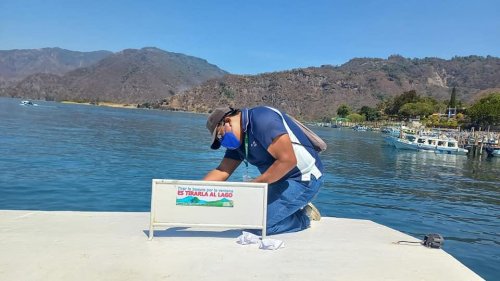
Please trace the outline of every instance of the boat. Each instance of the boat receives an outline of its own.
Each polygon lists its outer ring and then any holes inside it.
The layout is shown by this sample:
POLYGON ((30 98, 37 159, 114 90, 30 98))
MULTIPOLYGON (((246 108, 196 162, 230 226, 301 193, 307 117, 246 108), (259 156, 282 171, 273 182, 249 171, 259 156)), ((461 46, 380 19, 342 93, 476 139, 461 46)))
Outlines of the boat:
POLYGON ((38 105, 29 100, 22 100, 20 104, 20 105, 27 106, 38 106, 38 105))
POLYGON ((383 127, 382 129, 381 127, 381 132, 390 136, 396 137, 400 136, 400 129, 393 127, 383 127))
POLYGON ((448 154, 465 155, 469 152, 467 149, 459 147, 458 142, 454 139, 448 139, 444 140, 439 140, 436 148, 435 153, 442 154, 448 154))
POLYGON ((366 131, 368 130, 367 126, 357 125, 356 125, 352 128, 356 131, 366 131))
POLYGON ((396 148, 404 150, 411 150, 418 151, 433 152, 441 154, 449 154, 466 155, 469 151, 466 149, 458 147, 458 141, 452 138, 443 137, 423 136, 415 136, 407 135, 403 138, 398 138, 393 140, 393 143, 396 148))
POLYGON ((417 129, 406 127, 408 126, 393 127, 395 126, 391 126, 387 127, 382 127, 380 131, 385 134, 396 137, 400 137, 402 134, 405 135, 423 135, 424 131, 417 131, 417 129))
POLYGON ((485 148, 486 151, 489 157, 500 157, 500 146, 496 145, 487 145, 485 148))
POLYGON ((406 135, 401 138, 394 138, 392 139, 392 143, 397 149, 404 150, 411 150, 418 151, 419 149, 418 143, 416 143, 416 137, 412 135, 406 135))
MULTIPOLYGON (((402 146, 403 145, 406 143, 410 143, 415 141, 416 137, 417 136, 411 135, 403 135, 403 138, 398 137, 390 135, 384 137, 384 141, 390 146, 396 146, 396 142, 400 141, 402 146)), ((401 149, 403 149, 402 147, 401 149)))
POLYGON ((435 138, 429 138, 425 136, 421 136, 417 138, 413 144, 415 145, 418 150, 431 151, 432 151, 436 148, 437 144, 437 139, 435 138))

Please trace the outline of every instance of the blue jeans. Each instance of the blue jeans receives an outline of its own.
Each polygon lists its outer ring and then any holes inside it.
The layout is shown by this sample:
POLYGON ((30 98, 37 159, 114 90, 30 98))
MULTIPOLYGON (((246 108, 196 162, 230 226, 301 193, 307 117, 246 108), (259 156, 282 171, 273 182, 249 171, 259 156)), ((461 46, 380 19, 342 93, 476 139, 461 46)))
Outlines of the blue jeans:
POLYGON ((319 180, 312 176, 310 182, 303 182, 291 180, 282 181, 269 185, 268 190, 267 223, 266 231, 268 235, 290 232, 296 232, 310 227, 310 220, 302 209, 306 205, 315 197, 323 183, 322 176, 319 180))

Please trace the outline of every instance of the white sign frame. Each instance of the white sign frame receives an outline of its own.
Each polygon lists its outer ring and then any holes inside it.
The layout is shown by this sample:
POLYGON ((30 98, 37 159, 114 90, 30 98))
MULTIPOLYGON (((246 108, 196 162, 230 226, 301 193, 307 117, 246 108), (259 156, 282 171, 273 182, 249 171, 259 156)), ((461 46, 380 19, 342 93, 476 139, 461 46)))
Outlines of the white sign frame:
POLYGON ((266 238, 267 203, 268 183, 236 182, 214 181, 185 180, 153 179, 152 183, 149 240, 153 239, 155 227, 215 227, 239 229, 257 229, 262 230, 262 238, 266 238), (197 202, 187 197, 194 197, 186 195, 194 195, 203 199, 208 198, 221 199, 223 200, 207 201, 196 198, 197 202), (184 200, 190 201, 185 204, 184 200))

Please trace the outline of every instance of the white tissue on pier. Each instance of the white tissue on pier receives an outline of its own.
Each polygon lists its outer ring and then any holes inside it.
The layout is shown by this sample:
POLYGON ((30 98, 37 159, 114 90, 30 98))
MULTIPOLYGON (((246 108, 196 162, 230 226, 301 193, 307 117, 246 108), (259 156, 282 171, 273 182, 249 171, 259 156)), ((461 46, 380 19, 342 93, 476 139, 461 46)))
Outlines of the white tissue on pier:
POLYGON ((261 249, 268 250, 276 250, 284 247, 285 246, 283 241, 275 239, 265 238, 267 239, 263 239, 260 242, 259 248, 261 249))
POLYGON ((259 244, 259 248, 265 250, 276 250, 284 247, 284 242, 280 240, 267 238, 265 239, 260 240, 259 236, 256 235, 249 232, 243 231, 241 235, 237 237, 237 243, 241 245, 258 244, 259 244))
POLYGON ((249 232, 243 231, 241 235, 237 238, 237 243, 242 245, 255 244, 259 243, 260 240, 258 236, 249 232))

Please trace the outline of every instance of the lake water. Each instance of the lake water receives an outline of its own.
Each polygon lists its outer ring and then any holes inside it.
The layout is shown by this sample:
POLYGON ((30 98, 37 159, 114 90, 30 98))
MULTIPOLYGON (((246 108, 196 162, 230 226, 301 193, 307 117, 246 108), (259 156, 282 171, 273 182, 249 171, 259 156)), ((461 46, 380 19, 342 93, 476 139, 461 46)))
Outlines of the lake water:
MULTIPOLYGON (((111 211, 149 211, 151 183, 152 178, 200 179, 221 160, 223 152, 209 150, 209 133, 205 128, 206 115, 186 113, 114 108, 44 102, 35 107, 21 106, 18 99, 0 98, 0 209, 111 211)), ((372 220, 419 238, 429 233, 441 233, 445 239, 444 249, 484 278, 491 280, 497 279, 500 262, 500 158, 471 158, 460 156, 398 151, 385 145, 381 133, 357 132, 347 129, 313 128, 330 146, 321 156, 326 167, 325 184, 315 202, 323 216, 331 216, 372 220)), ((244 171, 240 167, 231 180, 240 181, 244 171)), ((251 175, 257 176, 257 169, 250 169, 251 175)))

